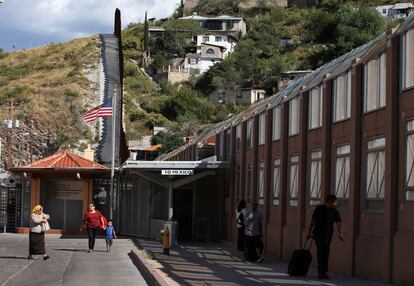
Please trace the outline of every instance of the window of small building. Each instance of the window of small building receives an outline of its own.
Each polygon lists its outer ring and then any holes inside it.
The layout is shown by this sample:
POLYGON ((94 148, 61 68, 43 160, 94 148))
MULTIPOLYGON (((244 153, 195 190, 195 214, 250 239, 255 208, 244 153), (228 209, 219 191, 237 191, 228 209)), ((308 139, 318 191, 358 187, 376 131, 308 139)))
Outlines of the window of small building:
POLYGON ((292 156, 290 157, 289 166, 289 179, 288 184, 289 182, 289 187, 288 197, 289 203, 288 201, 289 206, 298 206, 298 187, 299 157, 297 156, 292 156))
POLYGON ((272 122, 273 120, 272 129, 272 140, 275 141, 280 139, 280 107, 277 107, 273 109, 273 116, 272 122))
POLYGON ((315 205, 320 204, 321 200, 321 190, 322 186, 321 181, 321 172, 322 156, 322 152, 320 151, 315 151, 317 152, 312 152, 310 158, 309 190, 310 198, 310 204, 311 206, 315 205))
POLYGON ((251 148, 253 145, 253 138, 252 134, 253 130, 253 119, 249 119, 247 122, 246 139, 246 148, 251 148))
POLYGON ((335 195, 340 199, 349 199, 350 179, 350 145, 344 145, 336 148, 336 154, 335 177, 335 195))
POLYGON ((215 42, 222 42, 223 41, 223 37, 221 36, 216 36, 215 38, 215 42))
POLYGON ((403 72, 402 77, 403 83, 402 85, 404 89, 412 87, 414 87, 414 33, 414 29, 409 29, 402 37, 402 66, 403 72))
POLYGON ((289 102, 289 136, 297 135, 299 132, 299 126, 300 110, 300 106, 299 99, 298 97, 293 99, 289 102))
POLYGON ((310 91, 309 104, 308 106, 309 110, 309 130, 321 127, 322 125, 323 97, 323 88, 324 87, 320 86, 316 88, 315 88, 310 91))
POLYGON ((379 58, 369 61, 364 67, 364 108, 365 112, 367 112, 381 108, 385 106, 386 84, 386 56, 384 52, 379 58))
POLYGON ((260 114, 259 119, 259 145, 264 145, 265 143, 265 114, 263 113, 264 114, 260 114))
POLYGON ((345 120, 350 118, 351 114, 351 82, 352 78, 351 75, 351 71, 348 72, 335 78, 333 82, 334 106, 334 112, 333 116, 334 118, 334 122, 345 120))
POLYGON ((367 144, 366 172, 366 181, 365 179, 366 187, 365 189, 366 193, 366 208, 370 210, 382 210, 385 191, 385 138, 381 137, 370 141, 367 144))
POLYGON ((208 42, 209 40, 209 36, 203 36, 202 39, 203 42, 208 42))
POLYGON ((210 54, 211 55, 215 54, 214 49, 210 48, 206 50, 206 54, 210 54))
POLYGON ((252 191, 253 183, 252 177, 253 175, 253 171, 252 164, 248 164, 247 167, 246 185, 246 199, 249 203, 251 200, 252 191))
POLYGON ((238 151, 240 150, 241 146, 241 137, 242 125, 240 124, 236 126, 236 143, 235 150, 238 151))
POLYGON ((406 126, 405 149, 405 156, 406 160, 405 167, 405 199, 409 201, 414 201, 414 120, 407 122, 406 126))
POLYGON ((264 161, 261 161, 259 164, 259 171, 258 190, 258 203, 261 205, 265 204, 264 203, 264 195, 265 185, 264 187, 265 179, 265 165, 264 161))
POLYGON ((280 185, 280 159, 276 159, 273 161, 272 180, 272 204, 275 206, 279 205, 280 185))

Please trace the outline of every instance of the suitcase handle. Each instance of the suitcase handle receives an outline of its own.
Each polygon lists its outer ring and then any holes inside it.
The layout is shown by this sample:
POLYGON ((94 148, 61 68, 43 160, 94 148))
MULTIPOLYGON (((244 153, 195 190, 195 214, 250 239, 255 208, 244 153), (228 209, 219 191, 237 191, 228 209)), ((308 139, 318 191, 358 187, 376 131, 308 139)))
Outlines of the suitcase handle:
POLYGON ((304 249, 310 250, 312 245, 313 238, 307 238, 304 244, 303 250, 304 249), (309 248, 306 248, 307 242, 310 241, 309 248))

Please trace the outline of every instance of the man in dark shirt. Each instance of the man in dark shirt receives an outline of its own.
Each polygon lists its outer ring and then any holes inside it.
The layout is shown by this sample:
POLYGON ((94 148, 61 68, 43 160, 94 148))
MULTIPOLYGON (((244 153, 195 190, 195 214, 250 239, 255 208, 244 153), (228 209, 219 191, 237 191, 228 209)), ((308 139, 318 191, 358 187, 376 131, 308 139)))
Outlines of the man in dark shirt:
POLYGON ((334 227, 334 223, 336 223, 338 229, 339 235, 340 240, 343 241, 343 236, 341 224, 341 218, 339 213, 336 208, 337 206, 337 197, 334 195, 328 195, 325 204, 316 207, 313 213, 311 224, 310 223, 308 238, 314 237, 317 249, 318 270, 319 274, 318 279, 329 279, 329 276, 327 275, 329 255, 330 249, 330 245, 332 238, 334 227))

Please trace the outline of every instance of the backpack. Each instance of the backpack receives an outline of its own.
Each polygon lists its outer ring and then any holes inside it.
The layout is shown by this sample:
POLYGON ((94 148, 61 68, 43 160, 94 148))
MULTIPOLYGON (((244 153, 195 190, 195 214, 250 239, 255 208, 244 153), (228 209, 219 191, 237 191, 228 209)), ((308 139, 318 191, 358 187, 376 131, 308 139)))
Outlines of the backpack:
POLYGON ((237 217, 236 223, 237 227, 243 227, 245 226, 244 221, 244 215, 242 211, 238 214, 240 215, 237 217))

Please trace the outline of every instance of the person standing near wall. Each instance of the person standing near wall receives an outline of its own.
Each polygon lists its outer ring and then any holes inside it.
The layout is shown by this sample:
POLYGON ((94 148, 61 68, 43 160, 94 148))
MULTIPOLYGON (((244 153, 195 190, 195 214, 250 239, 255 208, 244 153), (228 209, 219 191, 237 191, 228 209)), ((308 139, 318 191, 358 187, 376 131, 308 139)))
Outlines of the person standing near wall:
POLYGON ((92 203, 89 204, 89 209, 84 215, 82 223, 80 228, 81 232, 86 225, 89 240, 88 241, 88 247, 89 245, 88 253, 93 252, 95 244, 96 234, 97 231, 99 230, 100 226, 105 226, 103 216, 99 211, 95 209, 95 205, 92 203))
POLYGON ((29 254, 28 259, 34 259, 32 255, 43 255, 43 259, 46 260, 50 257, 46 254, 45 243, 45 238, 46 224, 48 224, 49 215, 43 213, 43 209, 41 205, 36 205, 33 209, 30 218, 30 222, 29 245, 29 254))
POLYGON ((246 232, 246 241, 247 255, 247 259, 252 261, 256 260, 258 262, 263 262, 263 257, 262 228, 262 217, 261 213, 257 209, 259 204, 253 203, 251 212, 247 216, 245 220, 246 229, 245 234, 246 232))
POLYGON ((334 195, 328 195, 325 204, 320 205, 316 207, 313 213, 312 220, 309 229, 308 238, 314 238, 317 249, 318 272, 319 272, 318 279, 329 279, 328 274, 327 276, 330 248, 334 227, 335 222, 338 229, 340 241, 344 240, 342 231, 341 220, 340 214, 336 208, 337 206, 337 197, 334 195))
POLYGON ((237 249, 240 251, 245 251, 245 220, 247 211, 246 207, 247 207, 246 201, 244 199, 240 200, 240 201, 236 210, 236 224, 238 232, 237 249))

